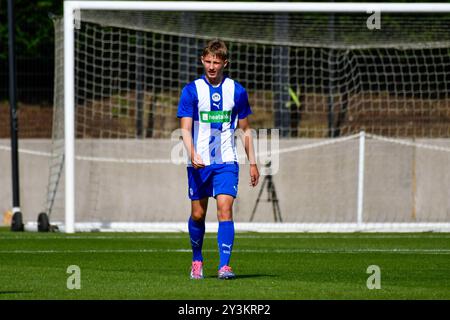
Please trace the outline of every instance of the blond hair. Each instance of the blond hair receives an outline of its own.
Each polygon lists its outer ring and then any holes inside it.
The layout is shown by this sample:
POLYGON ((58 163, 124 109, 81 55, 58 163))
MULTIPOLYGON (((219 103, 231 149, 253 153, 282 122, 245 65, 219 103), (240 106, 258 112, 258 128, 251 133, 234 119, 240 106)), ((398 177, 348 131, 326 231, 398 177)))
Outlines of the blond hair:
POLYGON ((228 60, 228 50, 226 45, 223 40, 218 39, 209 40, 206 46, 203 50, 202 57, 204 57, 210 54, 219 58, 223 60, 228 60))

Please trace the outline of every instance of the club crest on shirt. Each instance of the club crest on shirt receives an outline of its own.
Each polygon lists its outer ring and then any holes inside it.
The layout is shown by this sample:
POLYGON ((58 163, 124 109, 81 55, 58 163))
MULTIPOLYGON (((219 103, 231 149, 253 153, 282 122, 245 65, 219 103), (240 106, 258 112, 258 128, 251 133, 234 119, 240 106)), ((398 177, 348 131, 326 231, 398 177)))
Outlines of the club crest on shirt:
POLYGON ((221 100, 221 97, 219 93, 214 93, 212 96, 212 100, 215 102, 217 102, 221 100))

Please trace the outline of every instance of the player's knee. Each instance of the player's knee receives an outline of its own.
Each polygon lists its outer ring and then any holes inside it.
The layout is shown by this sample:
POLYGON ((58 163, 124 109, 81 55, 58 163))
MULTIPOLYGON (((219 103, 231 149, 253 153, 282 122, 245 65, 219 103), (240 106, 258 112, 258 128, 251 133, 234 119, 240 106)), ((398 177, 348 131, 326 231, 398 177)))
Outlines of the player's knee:
POLYGON ((191 218, 195 221, 199 221, 199 222, 204 220, 206 212, 204 210, 198 209, 200 210, 193 210, 191 214, 191 218))
POLYGON ((219 222, 220 221, 225 221, 232 220, 232 208, 230 207, 225 207, 223 208, 219 208, 217 214, 219 222))

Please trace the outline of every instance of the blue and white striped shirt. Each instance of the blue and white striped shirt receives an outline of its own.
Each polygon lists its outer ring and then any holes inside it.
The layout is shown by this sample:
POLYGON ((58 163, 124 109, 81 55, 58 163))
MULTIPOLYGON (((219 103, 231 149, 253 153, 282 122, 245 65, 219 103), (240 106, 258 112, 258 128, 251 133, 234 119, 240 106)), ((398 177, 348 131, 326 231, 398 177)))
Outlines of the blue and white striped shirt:
POLYGON ((200 155, 205 165, 228 163, 237 162, 236 148, 234 138, 234 132, 237 127, 238 119, 243 119, 252 113, 250 107, 246 90, 237 82, 225 76, 221 83, 216 87, 211 85, 204 76, 190 83, 183 88, 179 102, 177 116, 178 118, 187 117, 193 118, 192 135, 196 152, 200 155))

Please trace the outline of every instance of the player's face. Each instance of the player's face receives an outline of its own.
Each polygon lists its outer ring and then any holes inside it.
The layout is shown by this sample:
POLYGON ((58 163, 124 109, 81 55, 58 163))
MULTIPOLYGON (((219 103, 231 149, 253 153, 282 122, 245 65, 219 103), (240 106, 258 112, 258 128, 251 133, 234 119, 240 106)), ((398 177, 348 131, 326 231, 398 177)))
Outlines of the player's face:
POLYGON ((219 57, 209 54, 201 58, 205 71, 205 74, 208 80, 211 84, 217 84, 221 82, 222 80, 223 75, 223 71, 226 66, 228 62, 227 60, 223 60, 219 57))

